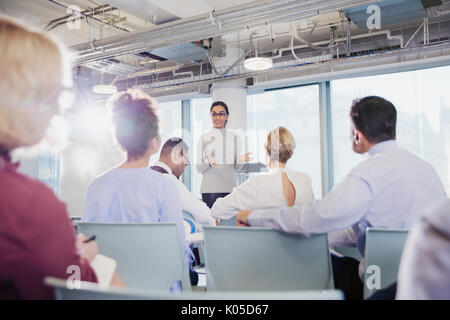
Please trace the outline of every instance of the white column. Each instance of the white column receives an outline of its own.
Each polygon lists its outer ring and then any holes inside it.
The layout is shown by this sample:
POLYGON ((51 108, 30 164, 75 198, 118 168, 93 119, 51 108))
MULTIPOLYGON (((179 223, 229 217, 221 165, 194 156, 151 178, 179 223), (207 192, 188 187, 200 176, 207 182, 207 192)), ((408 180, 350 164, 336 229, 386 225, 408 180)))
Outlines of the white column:
MULTIPOLYGON (((230 115, 227 126, 228 128, 236 130, 240 129, 244 131, 247 129, 247 98, 246 79, 235 79, 237 80, 232 80, 214 83, 211 88, 212 101, 222 101, 226 103, 229 109, 230 115)), ((245 50, 235 47, 227 46, 226 51, 226 57, 214 58, 213 62, 218 72, 223 72, 235 63, 243 54, 245 50)), ((242 67, 242 61, 233 67, 226 75, 237 74, 242 67)))
POLYGON ((220 83, 214 83, 211 89, 212 97, 212 101, 222 101, 226 103, 228 107, 230 115, 228 121, 227 128, 236 130, 240 129, 244 131, 244 133, 247 128, 247 92, 245 84, 245 80, 233 80, 220 83))

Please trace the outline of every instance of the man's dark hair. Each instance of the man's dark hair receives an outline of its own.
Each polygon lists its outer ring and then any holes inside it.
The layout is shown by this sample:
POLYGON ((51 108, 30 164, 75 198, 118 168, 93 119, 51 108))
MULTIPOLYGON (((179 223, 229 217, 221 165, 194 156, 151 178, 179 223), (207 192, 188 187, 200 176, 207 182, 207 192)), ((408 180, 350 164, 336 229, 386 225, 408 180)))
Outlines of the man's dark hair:
POLYGON ((173 149, 176 147, 180 149, 188 151, 188 146, 181 138, 175 137, 168 139, 164 144, 161 150, 161 156, 170 156, 173 149))
POLYGON ((367 140, 371 143, 377 143, 388 140, 396 139, 396 128, 397 112, 393 104, 386 99, 376 96, 368 96, 357 101, 356 100, 351 108, 350 116, 356 128, 363 133, 367 140))

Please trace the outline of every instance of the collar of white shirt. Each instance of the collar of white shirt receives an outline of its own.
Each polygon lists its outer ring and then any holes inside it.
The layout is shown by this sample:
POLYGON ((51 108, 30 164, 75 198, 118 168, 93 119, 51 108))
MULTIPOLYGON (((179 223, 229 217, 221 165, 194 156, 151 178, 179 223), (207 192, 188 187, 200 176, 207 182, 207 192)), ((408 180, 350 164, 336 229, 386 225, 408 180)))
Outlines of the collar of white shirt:
POLYGON ((368 152, 368 156, 372 158, 375 154, 383 152, 393 148, 397 147, 397 144, 395 140, 388 140, 376 144, 371 147, 368 152))
POLYGON ((168 173, 169 174, 171 175, 172 173, 172 171, 170 167, 164 163, 160 161, 157 161, 154 165, 154 166, 158 166, 166 170, 168 173))
POLYGON ((281 168, 278 167, 274 168, 270 168, 269 170, 269 174, 277 174, 279 172, 283 173, 287 171, 287 168, 281 168))

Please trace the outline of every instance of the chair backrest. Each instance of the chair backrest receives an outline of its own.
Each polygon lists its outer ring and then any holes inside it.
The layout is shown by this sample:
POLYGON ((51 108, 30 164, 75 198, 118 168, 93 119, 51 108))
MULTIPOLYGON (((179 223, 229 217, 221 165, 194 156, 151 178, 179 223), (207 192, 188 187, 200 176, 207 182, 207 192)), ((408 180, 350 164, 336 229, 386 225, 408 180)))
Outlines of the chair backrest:
POLYGON ((184 292, 176 294, 172 294, 166 291, 148 290, 128 289, 116 288, 104 289, 94 284, 84 282, 80 282, 78 288, 73 288, 69 289, 65 280, 50 277, 46 277, 44 282, 49 286, 53 288, 56 300, 343 300, 343 293, 339 290, 298 291, 287 291, 283 292, 277 291, 255 292, 184 292))
POLYGON ((362 259, 361 253, 360 252, 357 247, 334 247, 334 249, 337 253, 341 254, 346 257, 351 257, 359 261, 362 259))
POLYGON ((82 217, 80 216, 75 216, 71 217, 72 226, 76 229, 75 230, 77 234, 79 232, 78 228, 78 224, 82 221, 82 217))
POLYGON ((396 281, 403 248, 408 234, 408 230, 397 230, 377 228, 368 228, 366 231, 365 254, 365 265, 364 288, 364 298, 370 297, 373 293, 390 285, 396 281))
POLYGON ((180 242, 176 223, 87 223, 83 222, 78 224, 79 231, 87 237, 95 235, 99 248, 99 252, 116 260, 117 264, 117 270, 127 286, 136 288, 149 289, 169 290, 174 281, 181 281, 183 290, 191 290, 190 280, 183 249, 180 242))
POLYGON ((226 219, 220 220, 220 226, 225 226, 236 227, 236 216, 233 217, 229 219, 226 219))
POLYGON ((308 237, 280 232, 266 228, 217 227, 204 227, 205 262, 207 274, 207 290, 230 291, 261 291, 270 290, 274 291, 293 290, 320 290, 333 288, 333 280, 327 236, 326 234, 316 235, 308 237))

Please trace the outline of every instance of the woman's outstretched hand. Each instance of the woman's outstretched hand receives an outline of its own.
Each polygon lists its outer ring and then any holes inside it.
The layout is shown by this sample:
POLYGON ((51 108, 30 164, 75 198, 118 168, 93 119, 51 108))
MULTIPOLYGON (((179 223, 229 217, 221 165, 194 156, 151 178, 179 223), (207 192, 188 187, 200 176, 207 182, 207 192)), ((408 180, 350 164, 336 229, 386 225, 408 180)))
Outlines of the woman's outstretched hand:
POLYGON ((248 156, 253 152, 249 152, 244 154, 243 154, 239 157, 239 161, 242 162, 249 162, 253 160, 254 159, 248 156))
POLYGON ((211 167, 218 167, 218 165, 213 159, 213 158, 208 155, 207 154, 207 159, 211 167))

